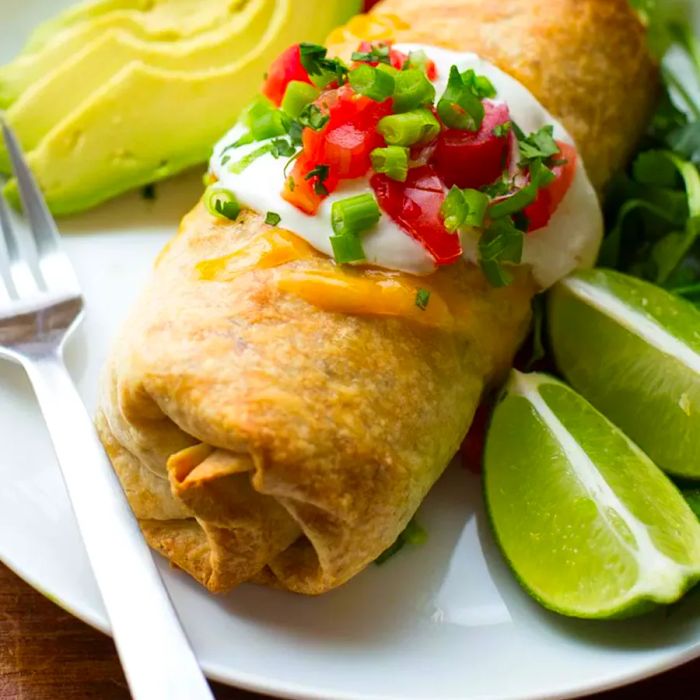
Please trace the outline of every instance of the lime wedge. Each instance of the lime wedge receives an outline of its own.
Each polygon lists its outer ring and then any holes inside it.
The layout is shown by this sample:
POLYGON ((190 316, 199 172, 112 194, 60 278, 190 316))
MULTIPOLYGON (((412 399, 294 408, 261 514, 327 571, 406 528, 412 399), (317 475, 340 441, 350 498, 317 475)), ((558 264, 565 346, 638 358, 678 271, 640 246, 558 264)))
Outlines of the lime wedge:
POLYGON ((675 603, 700 577, 700 523, 675 486, 634 443, 572 389, 548 375, 512 373, 503 398, 495 410, 487 437, 485 456, 485 489, 488 508, 499 544, 519 580, 532 596, 547 608, 571 616, 589 618, 625 617, 645 611, 654 604, 675 603))
POLYGON ((551 343, 559 369, 574 388, 616 424, 646 452, 658 466, 673 475, 693 479, 700 479, 700 312, 689 303, 647 282, 608 270, 592 270, 577 273, 560 282, 551 292, 548 312, 551 343))

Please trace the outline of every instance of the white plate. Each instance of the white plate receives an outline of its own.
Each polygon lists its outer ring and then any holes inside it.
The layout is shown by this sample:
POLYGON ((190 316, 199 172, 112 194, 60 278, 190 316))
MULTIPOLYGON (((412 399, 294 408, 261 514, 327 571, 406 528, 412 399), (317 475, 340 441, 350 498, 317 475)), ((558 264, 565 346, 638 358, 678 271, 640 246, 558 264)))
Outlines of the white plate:
MULTIPOLYGON (((214 598, 160 560, 162 572, 202 664, 212 678, 246 688, 287 697, 408 700, 538 698, 574 696, 636 680, 700 655, 700 594, 691 595, 676 608, 630 622, 594 623, 567 620, 543 611, 520 590, 496 550, 483 514, 480 481, 454 466, 432 492, 419 517, 431 534, 427 546, 405 551, 380 568, 373 566, 345 587, 321 598, 306 598, 245 585, 228 596, 214 598)), ((32 585, 78 617, 105 631, 107 625, 42 422, 22 371, 2 363, 0 373, 0 558, 32 585)), ((151 261, 201 189, 198 173, 158 187, 158 201, 148 203, 136 195, 115 201, 93 213, 60 223, 69 250, 88 298, 87 320, 69 347, 68 361, 88 405, 93 406, 98 372, 116 326, 148 274, 151 261)), ((55 0, 23 0, 20 12, 15 1, 0 0, 0 59, 11 58, 31 26, 57 10, 55 0)))

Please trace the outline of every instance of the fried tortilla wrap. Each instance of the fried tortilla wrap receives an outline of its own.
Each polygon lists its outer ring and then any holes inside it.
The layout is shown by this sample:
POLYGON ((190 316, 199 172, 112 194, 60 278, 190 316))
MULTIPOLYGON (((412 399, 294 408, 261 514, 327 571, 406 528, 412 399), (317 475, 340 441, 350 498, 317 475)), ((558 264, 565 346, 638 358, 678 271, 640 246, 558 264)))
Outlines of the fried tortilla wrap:
MULTIPOLYGON (((158 258, 152 278, 123 329, 106 368, 97 427, 149 544, 212 591, 225 591, 244 581, 261 582, 305 594, 320 594, 348 581, 394 542, 460 446, 484 392, 502 380, 527 329, 535 286, 527 267, 518 268, 512 285, 494 289, 475 265, 462 261, 421 278, 374 268, 339 266, 291 233, 265 224, 260 214, 245 210, 235 222, 212 217, 200 203, 184 218, 179 232, 158 258), (415 303, 418 288, 431 292, 430 306, 420 310, 415 303)), ((473 0, 385 0, 370 17, 360 17, 332 37, 340 54, 362 39, 391 38, 422 41, 477 52, 514 74, 577 138, 596 186, 601 189, 612 171, 624 164, 653 104, 655 68, 644 47, 643 30, 624 0, 505 0, 499 4, 473 0)))

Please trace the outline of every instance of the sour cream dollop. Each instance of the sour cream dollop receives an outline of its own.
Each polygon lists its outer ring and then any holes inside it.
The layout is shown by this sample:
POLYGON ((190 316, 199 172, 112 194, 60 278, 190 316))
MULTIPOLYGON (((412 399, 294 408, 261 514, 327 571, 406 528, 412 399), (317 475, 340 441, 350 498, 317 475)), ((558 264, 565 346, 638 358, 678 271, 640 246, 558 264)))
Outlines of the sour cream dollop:
MULTIPOLYGON (((279 227, 293 232, 325 255, 333 256, 330 238, 332 234, 331 209, 334 202, 365 192, 373 193, 368 177, 342 181, 336 190, 324 199, 316 215, 307 215, 280 196, 286 179, 284 170, 287 158, 275 158, 269 153, 260 156, 240 173, 233 172, 230 166, 262 146, 261 142, 231 148, 245 132, 245 128, 238 123, 216 144, 210 163, 210 172, 216 176, 221 186, 232 191, 242 205, 261 213, 274 212, 280 216, 279 227)), ((593 266, 603 236, 603 218, 597 196, 586 173, 584 163, 579 159, 573 183, 547 226, 525 236, 522 264, 531 265, 536 282, 543 288, 549 287, 574 269, 593 266)), ((521 83, 474 53, 463 53, 423 44, 396 44, 395 48, 405 53, 422 50, 435 62, 438 76, 434 82, 438 97, 444 92, 451 66, 456 65, 461 72, 471 69, 490 79, 497 91, 496 99, 507 104, 512 118, 526 133, 534 132, 549 124, 554 125, 554 139, 573 144, 573 140, 563 127, 521 83)), ((428 275, 436 269, 434 260, 422 245, 383 212, 379 223, 362 237, 367 264, 417 275, 428 275)), ((462 234, 464 258, 477 264, 478 234, 462 234)))

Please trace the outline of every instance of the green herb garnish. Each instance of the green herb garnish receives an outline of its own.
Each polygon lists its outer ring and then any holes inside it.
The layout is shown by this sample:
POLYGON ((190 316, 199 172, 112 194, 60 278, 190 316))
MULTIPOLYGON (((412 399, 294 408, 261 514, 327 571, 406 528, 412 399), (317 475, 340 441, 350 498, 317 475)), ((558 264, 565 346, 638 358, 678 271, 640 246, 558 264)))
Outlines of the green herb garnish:
POLYGON ((370 51, 366 52, 361 52, 359 51, 353 52, 351 57, 353 61, 367 63, 379 63, 390 64, 390 47, 386 44, 382 43, 372 44, 370 51))
POLYGON ((537 159, 544 161, 560 153, 560 149, 555 140, 553 135, 554 127, 548 124, 532 134, 525 135, 516 123, 512 122, 512 127, 517 136, 521 159, 521 165, 526 165, 531 161, 537 159))
POLYGON ((391 179, 405 183, 408 174, 409 154, 409 149, 401 146, 389 146, 384 148, 377 148, 372 151, 370 155, 373 170, 377 173, 384 174, 391 179))
POLYGON ((395 81, 395 85, 393 95, 393 106, 395 112, 404 112, 426 106, 432 106, 436 93, 434 85, 430 82, 423 71, 409 69, 397 74, 395 81))
POLYGON ((445 199, 441 209, 446 229, 452 234, 462 228, 479 228, 483 226, 490 199, 487 194, 473 189, 461 189, 457 187, 452 187, 445 199))
POLYGON ((436 138, 439 134, 441 129, 440 124, 429 109, 421 108, 400 114, 394 114, 384 117, 379 121, 377 129, 389 145, 393 145, 406 147, 416 144, 428 143, 436 138))
POLYGON ((315 84, 320 87, 324 87, 332 82, 337 82, 340 86, 347 81, 348 69, 340 59, 329 59, 327 56, 327 49, 321 45, 306 43, 300 43, 300 55, 301 63, 315 84))
POLYGON ((272 226, 276 226, 281 222, 281 217, 278 213, 271 211, 267 211, 265 218, 265 224, 272 226))
MULTIPOLYGON (((613 182, 606 204, 607 234, 602 246, 599 263, 654 282, 700 305, 700 141, 700 105, 691 86, 679 79, 668 64, 663 67, 665 90, 641 150, 634 159, 632 167, 613 182)), ((660 55, 674 44, 687 57, 693 79, 700 85, 700 40, 694 36, 689 19, 689 5, 651 0, 632 0, 647 19, 651 43, 660 55)))
POLYGON ((427 540, 428 536, 426 530, 415 521, 415 519, 411 519, 405 529, 398 537, 395 542, 376 559, 374 564, 381 565, 384 563, 398 552, 407 544, 418 546, 424 544, 427 540))
POLYGON ((394 93, 395 81, 391 74, 368 65, 363 65, 349 73, 349 82, 356 93, 363 95, 377 102, 382 102, 388 99, 394 93))
POLYGON ((431 296, 431 292, 423 288, 419 288, 416 293, 415 302, 416 306, 422 310, 426 310, 431 296))
POLYGON ((240 212, 241 208, 235 196, 231 191, 221 187, 217 183, 207 186, 204 195, 204 204, 209 213, 220 218, 225 218, 231 220, 236 220, 240 212))
POLYGON ((330 119, 329 115, 325 113, 316 105, 312 103, 306 106, 301 112, 298 119, 299 124, 303 127, 308 127, 315 131, 318 131, 322 129, 330 119))
POLYGON ((307 173, 304 177, 305 180, 309 181, 313 179, 314 192, 319 195, 324 196, 330 194, 324 184, 325 180, 328 178, 329 172, 329 166, 324 164, 319 164, 309 171, 307 173))
POLYGON ((509 134, 512 129, 512 122, 508 121, 501 124, 496 125, 493 130, 494 135, 500 138, 505 136, 509 134))
POLYGON ((517 228, 511 217, 505 217, 492 222, 482 235, 479 241, 479 264, 489 282, 496 287, 506 286, 512 282, 512 275, 503 267, 504 263, 521 263, 524 239, 524 232, 517 228))
POLYGON ((473 131, 479 131, 485 112, 477 81, 470 76, 467 80, 457 67, 453 65, 450 71, 447 87, 437 105, 437 111, 443 123, 451 128, 473 131))

